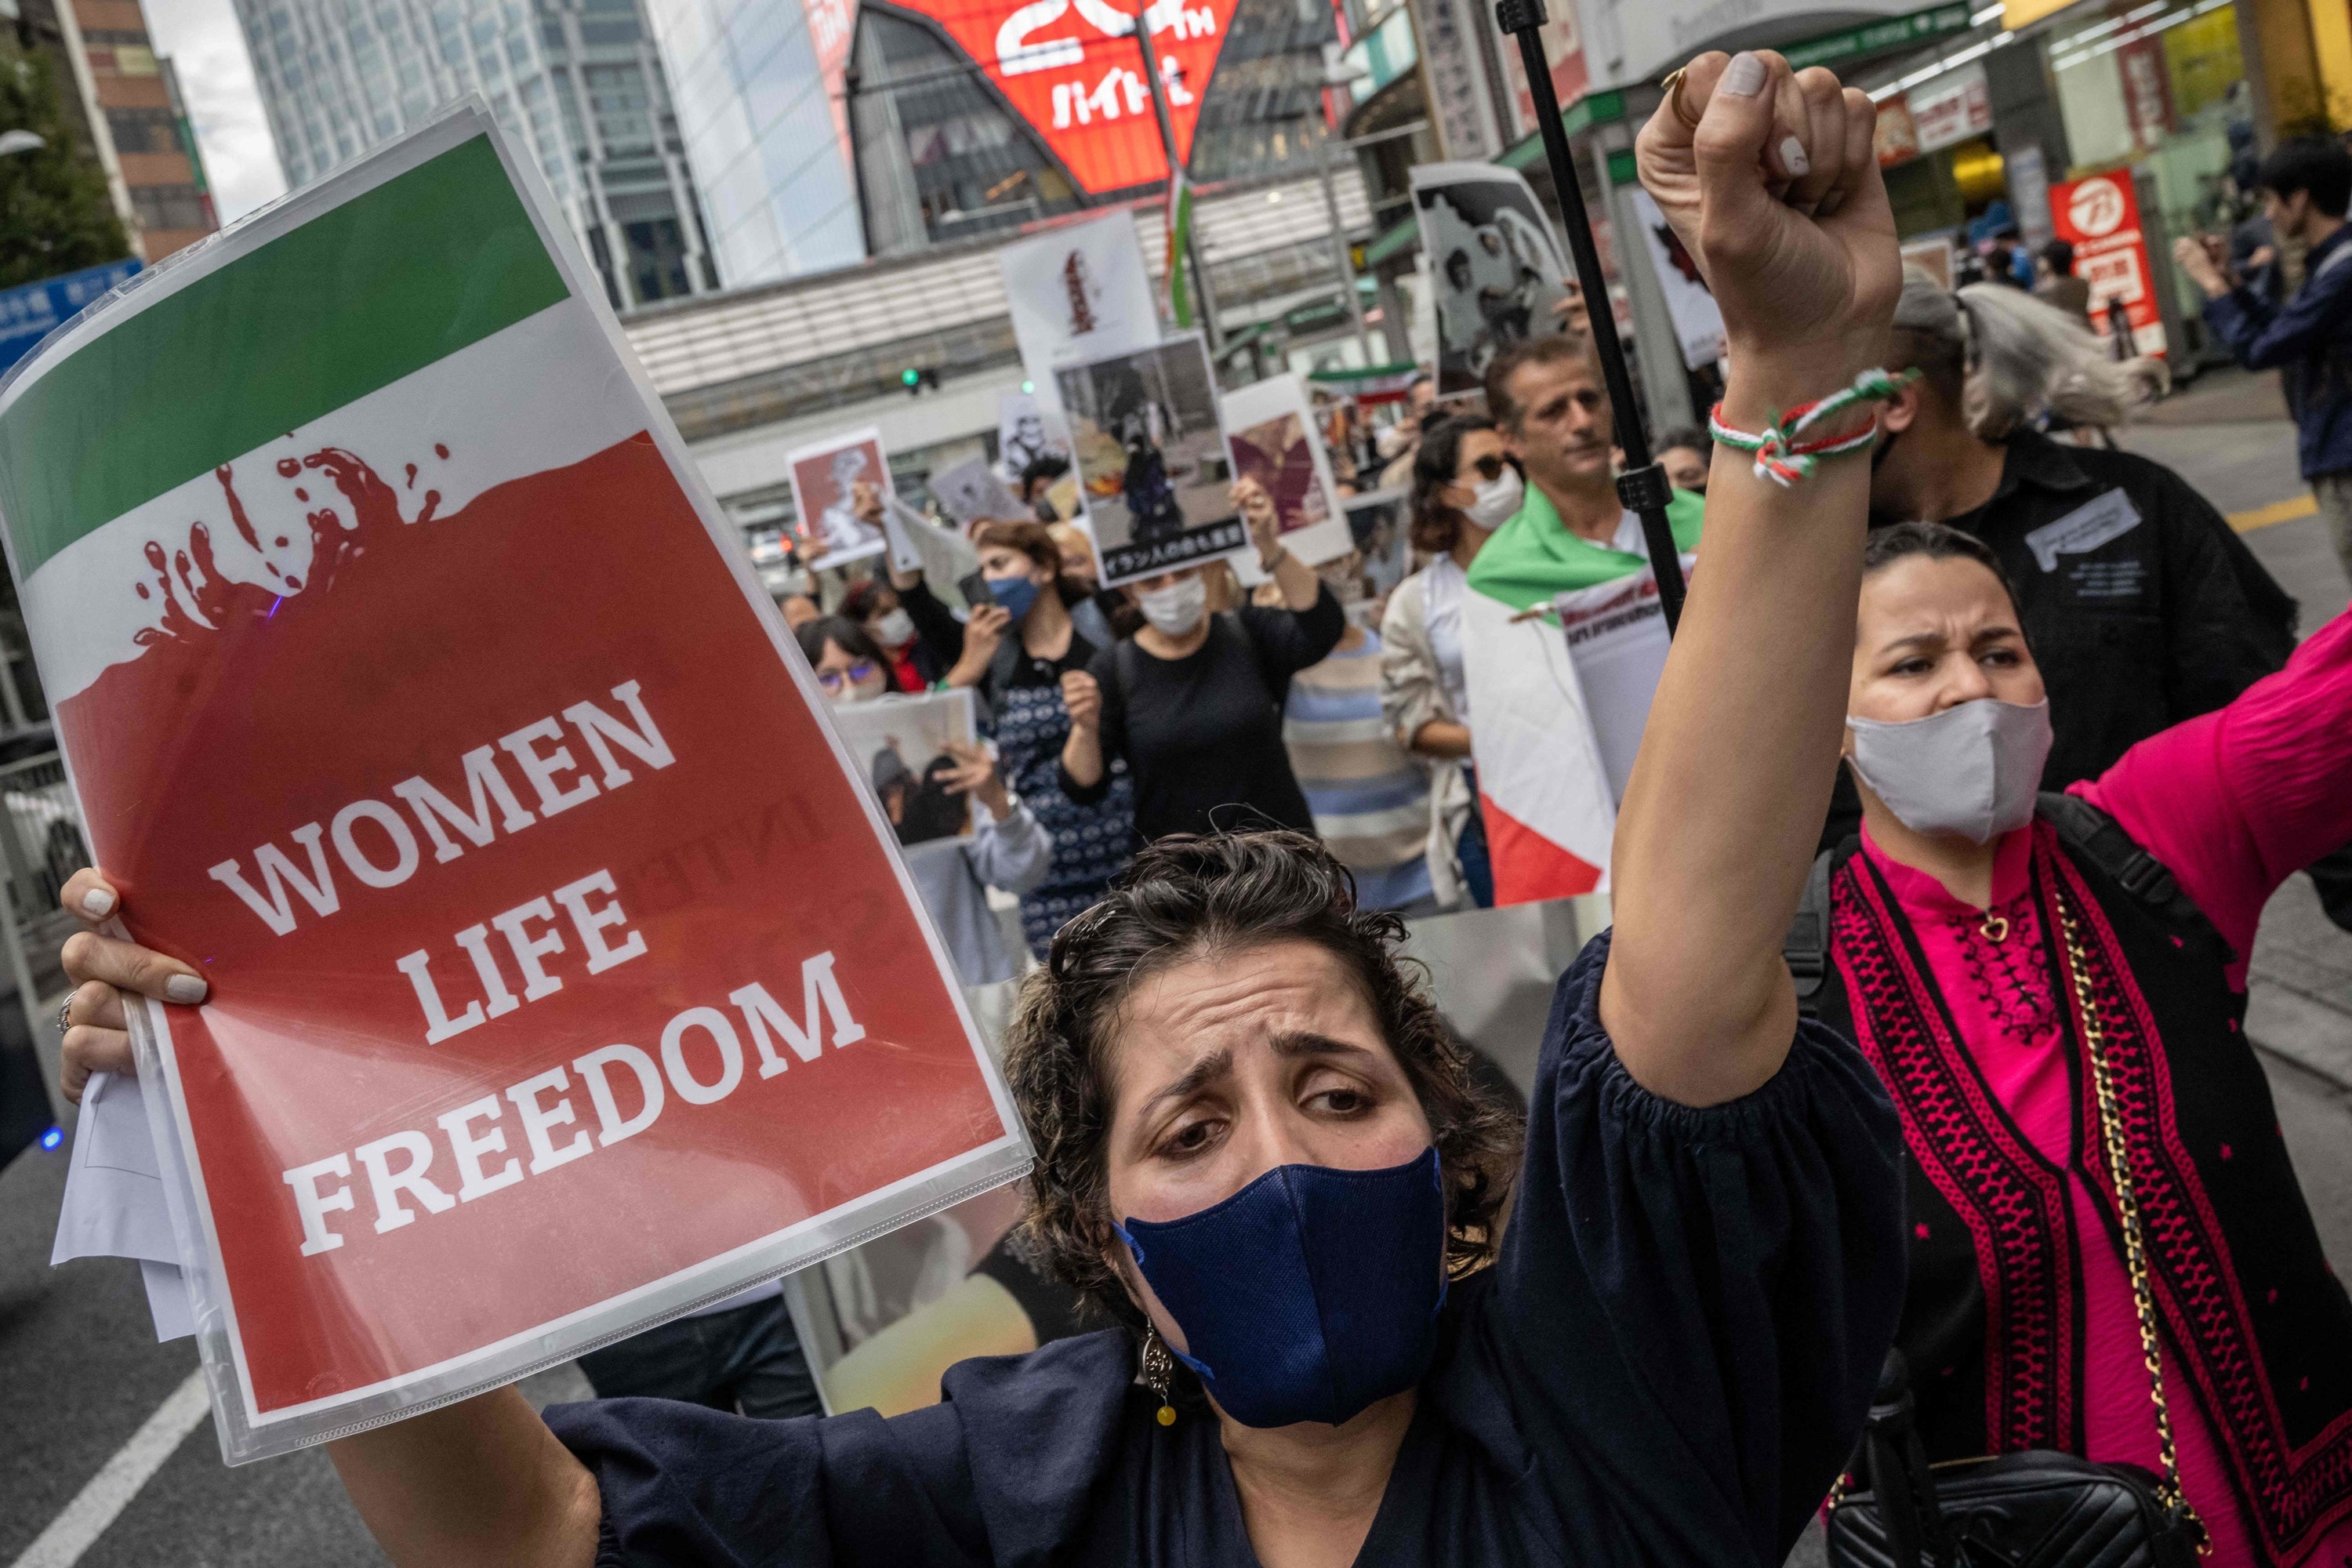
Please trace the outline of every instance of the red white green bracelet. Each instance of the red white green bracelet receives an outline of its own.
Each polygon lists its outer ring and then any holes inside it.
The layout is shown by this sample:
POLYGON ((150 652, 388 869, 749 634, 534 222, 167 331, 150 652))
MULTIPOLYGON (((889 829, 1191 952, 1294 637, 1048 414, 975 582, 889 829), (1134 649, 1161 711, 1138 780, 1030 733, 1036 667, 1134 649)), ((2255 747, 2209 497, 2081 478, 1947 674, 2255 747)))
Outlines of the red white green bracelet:
POLYGON ((1919 375, 1916 368, 1895 374, 1875 367, 1862 373, 1853 384, 1820 399, 1791 406, 1773 426, 1759 434, 1739 431, 1724 424, 1720 402, 1709 412, 1709 432, 1715 442, 1753 455, 1755 474, 1787 488, 1811 473, 1820 458, 1864 451, 1873 446, 1879 423, 1874 407, 1870 424, 1856 433, 1806 441, 1799 439, 1808 428, 1852 407, 1885 402, 1919 375))

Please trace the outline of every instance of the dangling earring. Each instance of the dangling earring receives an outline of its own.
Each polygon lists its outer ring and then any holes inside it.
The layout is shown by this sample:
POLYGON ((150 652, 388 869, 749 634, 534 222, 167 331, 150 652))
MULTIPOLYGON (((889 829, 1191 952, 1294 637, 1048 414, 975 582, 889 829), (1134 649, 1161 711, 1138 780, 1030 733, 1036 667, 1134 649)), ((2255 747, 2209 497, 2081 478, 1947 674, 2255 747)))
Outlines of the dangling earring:
POLYGON ((1141 1378, 1147 1389, 1159 1395, 1161 1404, 1155 1419, 1162 1426, 1171 1426, 1177 1418, 1170 1398, 1173 1370, 1173 1358, 1153 1325, 1148 1324, 1140 1358, 1141 1378))

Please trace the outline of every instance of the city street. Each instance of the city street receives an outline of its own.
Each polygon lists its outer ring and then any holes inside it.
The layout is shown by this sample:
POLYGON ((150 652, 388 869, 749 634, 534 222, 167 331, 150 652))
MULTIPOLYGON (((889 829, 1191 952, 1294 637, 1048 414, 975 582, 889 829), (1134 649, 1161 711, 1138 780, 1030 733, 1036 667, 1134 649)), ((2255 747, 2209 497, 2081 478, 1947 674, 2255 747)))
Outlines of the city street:
MULTIPOLYGON (((0 1388, 0 1566, 290 1564, 317 1568, 381 1562, 321 1455, 314 1451, 231 1471, 221 1465, 207 1414, 187 1385, 196 1362, 193 1341, 154 1344, 135 1266, 117 1260, 84 1261, 52 1270, 47 1262, 68 1159, 66 1149, 26 1152, 0 1174, 0 1360, 13 1373, 0 1388)), ((2255 959, 2251 1035, 2264 1052, 2284 1126, 2331 1256, 2352 1260, 2352 938, 2326 922, 2307 881, 2295 878, 2268 910, 2255 959)), ((2294 434, 2266 382, 2219 374, 2168 403, 2126 437, 2130 447, 2172 464, 2206 491, 2283 584, 2302 601, 2306 631, 2343 609, 2351 592, 2294 471, 2294 434)), ((584 1396, 585 1383, 568 1367, 533 1381, 530 1391, 541 1401, 584 1396)))

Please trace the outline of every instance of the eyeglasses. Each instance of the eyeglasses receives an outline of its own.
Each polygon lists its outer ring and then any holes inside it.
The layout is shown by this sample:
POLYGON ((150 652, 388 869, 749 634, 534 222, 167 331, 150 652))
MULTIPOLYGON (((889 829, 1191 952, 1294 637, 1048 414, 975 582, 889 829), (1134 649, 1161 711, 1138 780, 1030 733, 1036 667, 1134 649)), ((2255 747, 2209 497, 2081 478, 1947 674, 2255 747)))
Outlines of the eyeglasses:
POLYGON ((1491 454, 1470 460, 1467 465, 1484 482, 1492 483, 1500 478, 1507 465, 1507 459, 1498 454, 1491 454))
POLYGON ((859 660, 851 665, 845 672, 839 671, 819 672, 816 677, 822 688, 829 691, 838 691, 846 685, 860 685, 875 678, 879 672, 879 667, 872 661, 859 660))

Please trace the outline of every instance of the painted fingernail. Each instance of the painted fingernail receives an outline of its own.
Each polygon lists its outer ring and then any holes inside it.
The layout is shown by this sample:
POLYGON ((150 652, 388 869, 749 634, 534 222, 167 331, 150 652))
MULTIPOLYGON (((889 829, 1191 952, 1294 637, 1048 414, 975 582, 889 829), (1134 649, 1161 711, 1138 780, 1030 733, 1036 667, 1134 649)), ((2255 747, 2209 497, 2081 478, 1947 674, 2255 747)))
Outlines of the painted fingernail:
POLYGON ((1783 166, 1791 177, 1801 177, 1810 173, 1810 161, 1801 143, 1793 134, 1783 139, 1779 149, 1783 166))
POLYGON ((1718 84, 1718 89, 1732 96, 1744 98, 1754 95, 1763 84, 1767 70, 1760 58, 1751 52, 1742 51, 1733 57, 1718 84))
POLYGON ((110 890, 100 888, 86 893, 80 901, 84 912, 93 918, 104 918, 111 912, 117 902, 116 895, 110 890))
POLYGON ((207 983, 202 978, 191 975, 173 975, 167 981, 165 988, 167 998, 174 1004, 191 1005, 202 1002, 208 992, 207 983))

